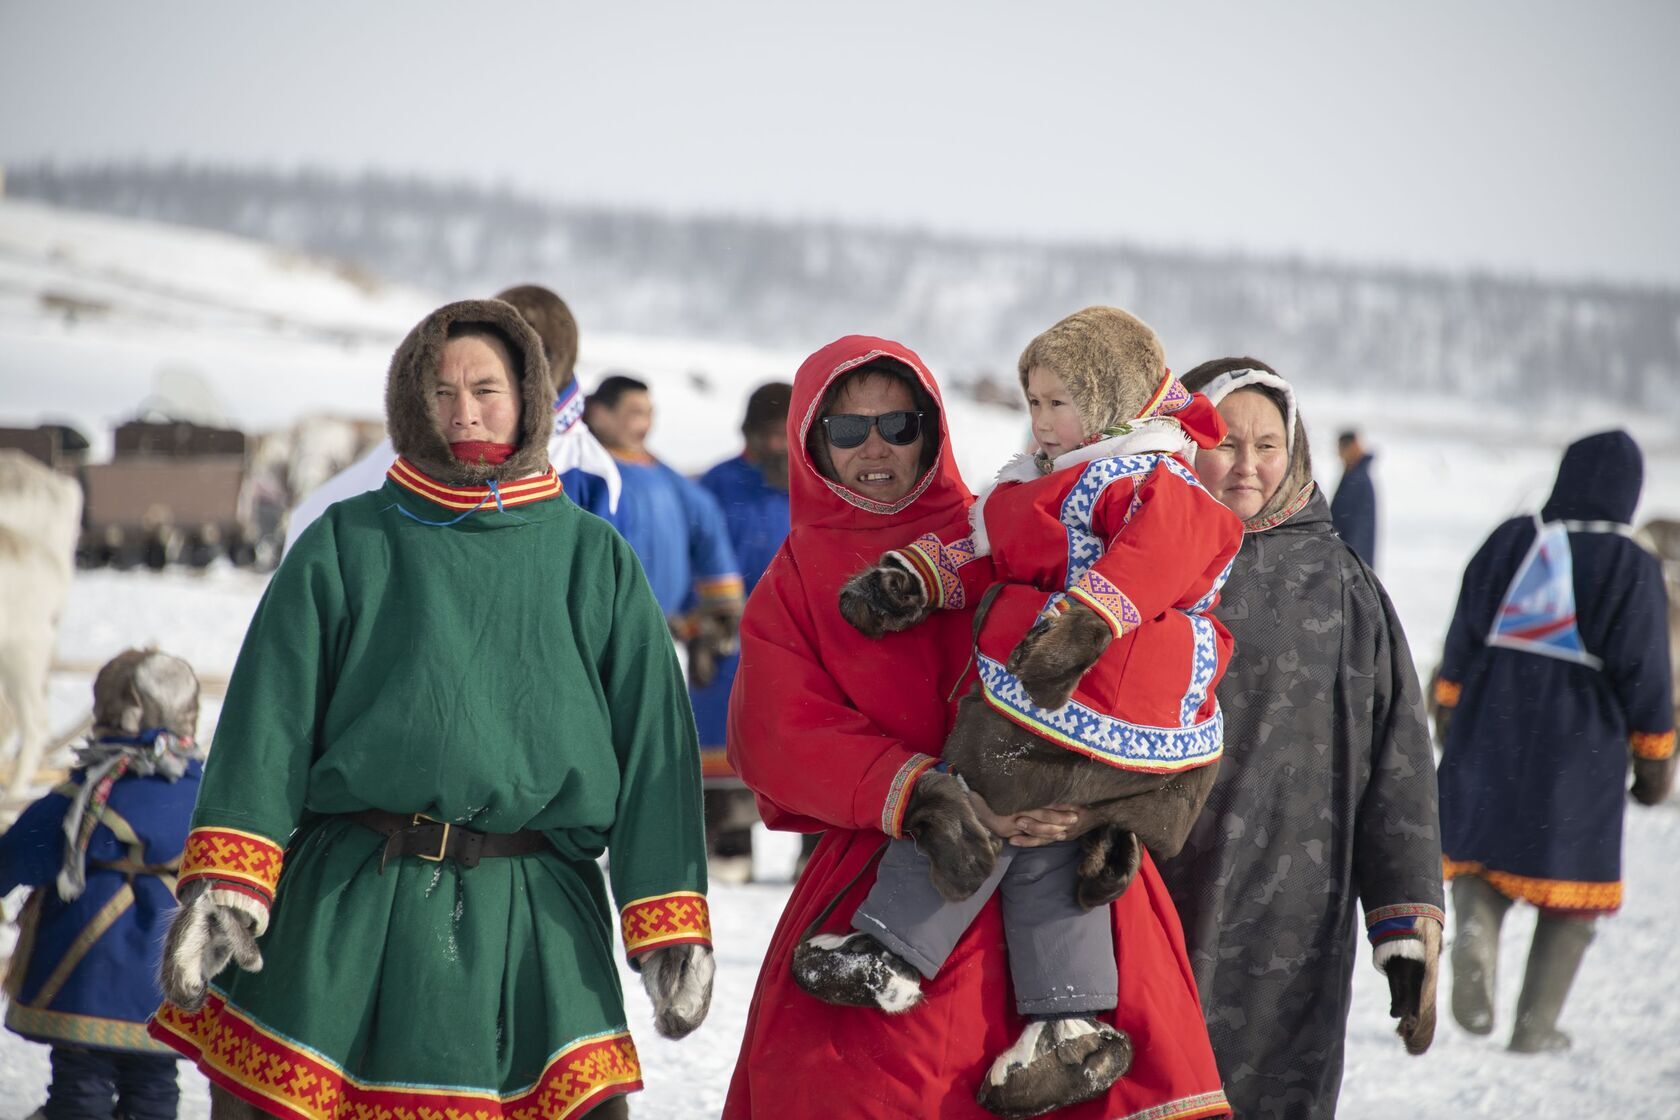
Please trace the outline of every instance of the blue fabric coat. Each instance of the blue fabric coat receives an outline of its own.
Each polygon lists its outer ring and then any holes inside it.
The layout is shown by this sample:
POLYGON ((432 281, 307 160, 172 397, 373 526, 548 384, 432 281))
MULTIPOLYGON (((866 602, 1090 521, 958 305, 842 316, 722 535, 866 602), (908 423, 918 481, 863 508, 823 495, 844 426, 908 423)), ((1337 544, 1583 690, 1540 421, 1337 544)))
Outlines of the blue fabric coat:
POLYGON ((115 782, 103 817, 90 841, 85 892, 71 903, 61 900, 55 885, 64 852, 63 820, 85 772, 74 771, 69 781, 28 807, 0 840, 0 896, 20 886, 35 887, 22 915, 20 936, 6 980, 8 1029, 36 1041, 126 1051, 173 1053, 147 1036, 144 1023, 163 1000, 155 980, 169 917, 175 906, 173 875, 134 874, 94 866, 101 860, 153 865, 179 863, 203 768, 195 760, 174 783, 160 776, 126 776, 115 782), (75 944, 84 935, 93 937, 85 947, 75 944))
POLYGON ((652 459, 645 461, 620 458, 618 463, 623 488, 614 523, 639 558, 659 604, 668 617, 677 615, 697 599, 697 586, 731 583, 731 593, 739 592, 739 573, 723 515, 711 494, 667 465, 652 459))
MULTIPOLYGON (((721 509, 747 593, 751 594, 790 530, 789 494, 768 485, 759 469, 739 455, 714 467, 701 477, 700 483, 716 500, 721 509)), ((723 756, 729 698, 739 660, 738 653, 720 661, 716 680, 704 689, 690 689, 702 753, 703 771, 710 783, 728 782, 734 775, 723 756)))
POLYGON ((1331 506, 1331 515, 1337 533, 1369 567, 1375 568, 1377 516, 1375 489, 1371 475, 1372 455, 1366 454, 1359 462, 1345 472, 1338 484, 1331 506))
MULTIPOLYGON (((1507 895, 1553 909, 1586 913, 1613 911, 1621 902, 1621 845, 1630 745, 1672 743, 1673 711, 1665 594, 1659 562, 1628 538, 1601 525, 1590 531, 1569 530, 1575 621, 1581 644, 1603 667, 1488 643, 1495 617, 1536 538, 1535 519, 1519 516, 1498 527, 1469 563, 1447 641, 1436 696, 1454 709, 1438 773, 1446 873, 1480 873, 1507 895)), ((1591 436, 1569 446, 1541 521, 1626 523, 1634 513, 1642 483, 1642 457, 1631 436, 1613 431, 1591 436)))

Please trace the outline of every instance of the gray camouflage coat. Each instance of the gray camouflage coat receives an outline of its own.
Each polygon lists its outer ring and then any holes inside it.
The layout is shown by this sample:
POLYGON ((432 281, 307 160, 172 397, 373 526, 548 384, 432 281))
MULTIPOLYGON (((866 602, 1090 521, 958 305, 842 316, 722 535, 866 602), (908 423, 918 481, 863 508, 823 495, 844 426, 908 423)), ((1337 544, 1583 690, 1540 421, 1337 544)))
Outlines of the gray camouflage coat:
POLYGON ((1187 945, 1227 1095, 1242 1120, 1332 1117, 1339 1089, 1353 969, 1364 954, 1355 928, 1357 899, 1369 925, 1406 926, 1419 914, 1439 916, 1443 898, 1435 773, 1420 689, 1401 625, 1375 576, 1334 533, 1324 497, 1315 492, 1304 508, 1273 528, 1247 534, 1216 613, 1236 638, 1235 654, 1217 692, 1226 722, 1224 754, 1214 789, 1181 854, 1159 865, 1183 920, 1187 945))

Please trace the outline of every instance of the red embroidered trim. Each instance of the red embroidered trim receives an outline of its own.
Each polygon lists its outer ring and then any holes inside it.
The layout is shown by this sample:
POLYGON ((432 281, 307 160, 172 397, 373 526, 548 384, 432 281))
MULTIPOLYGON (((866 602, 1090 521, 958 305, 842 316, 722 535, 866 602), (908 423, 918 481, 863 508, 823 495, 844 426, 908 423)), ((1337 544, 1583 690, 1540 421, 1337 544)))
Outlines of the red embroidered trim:
POLYGON ((1180 410, 1192 400, 1193 395, 1181 381, 1174 377, 1169 369, 1164 371, 1163 378, 1149 400, 1134 419, 1143 419, 1158 415, 1170 415, 1180 410))
POLYGON ((1099 614, 1118 638, 1141 625, 1142 618, 1138 609, 1118 587, 1093 570, 1089 570, 1068 590, 1068 594, 1099 614))
POLYGON ((917 753, 903 765, 894 777, 883 805, 882 816, 882 831, 892 838, 902 837, 902 826, 909 795, 916 781, 923 773, 937 765, 938 760, 928 755, 917 753))
POLYGON ((965 538, 948 546, 932 534, 926 534, 899 550, 899 554, 915 561, 929 587, 931 609, 964 609, 966 598, 959 573, 961 568, 975 559, 977 548, 973 538, 965 538))
POLYGON ((186 841, 176 890, 200 877, 221 880, 247 888, 264 904, 271 904, 284 859, 284 851, 279 845, 263 836, 228 828, 202 827, 191 830, 186 841))
POLYGON ((694 586, 697 597, 704 601, 713 602, 720 600, 739 599, 744 597, 744 582, 738 574, 729 573, 724 575, 695 579, 694 586))
POLYGON ((635 900, 621 909, 621 929, 628 957, 632 957, 665 945, 687 943, 711 944, 711 929, 707 899, 699 893, 685 891, 635 900))
POLYGON ((287 1120, 348 1120, 355 1117, 448 1117, 454 1120, 500 1120, 527 1117, 561 1120, 577 1116, 608 1096, 641 1089, 641 1072, 635 1046, 627 1032, 615 1032, 575 1041, 557 1052, 533 1086, 511 1097, 496 1092, 364 1085, 349 1078, 340 1067, 267 1031, 213 990, 199 1012, 188 1012, 165 1002, 147 1027, 151 1036, 191 1059, 212 1080, 252 1104, 287 1120))
MULTIPOLYGON (((387 472, 387 477, 399 486, 438 505, 457 511, 477 509, 482 506, 494 510, 496 498, 488 486, 459 487, 441 484, 421 472, 404 458, 399 457, 387 472)), ((556 497, 564 491, 555 470, 550 466, 544 474, 498 486, 502 507, 507 508, 523 505, 556 497)))

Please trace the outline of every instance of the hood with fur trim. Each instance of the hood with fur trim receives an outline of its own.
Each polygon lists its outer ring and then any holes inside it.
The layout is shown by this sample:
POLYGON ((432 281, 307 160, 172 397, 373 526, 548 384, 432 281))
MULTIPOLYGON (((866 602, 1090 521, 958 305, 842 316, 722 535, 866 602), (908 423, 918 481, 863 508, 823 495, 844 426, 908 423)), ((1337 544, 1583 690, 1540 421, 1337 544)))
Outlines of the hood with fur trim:
POLYGON ((579 343, 578 324, 564 300, 548 288, 533 284, 524 284, 508 288, 493 297, 513 306, 535 330, 542 343, 556 394, 573 383, 579 343))
POLYGON ((553 422, 552 405, 554 394, 540 336, 512 305, 499 300, 467 300, 446 305, 431 313, 411 330, 395 352, 388 375, 385 400, 388 431, 396 451, 433 480, 454 486, 482 486, 492 480, 503 483, 532 475, 548 467, 547 445, 553 422), (521 408, 515 452, 500 465, 459 462, 451 455, 448 444, 436 428, 432 404, 436 375, 451 325, 458 324, 484 325, 498 332, 509 345, 521 408))
MULTIPOLYGON (((1182 378, 1185 386, 1193 391, 1204 392, 1227 374, 1256 373, 1264 376, 1257 378, 1243 378, 1240 388, 1258 390, 1274 403, 1283 417, 1293 419, 1293 431, 1288 433, 1290 444, 1290 463, 1285 475, 1277 490, 1256 515, 1244 522, 1247 531, 1258 531, 1281 523, 1280 513, 1296 510, 1310 498, 1309 488, 1314 485, 1309 445, 1301 413, 1292 388, 1271 366, 1250 357, 1233 357, 1212 360, 1197 366, 1182 378)), ((1210 398, 1216 406, 1230 391, 1238 391, 1233 383, 1227 382, 1223 387, 1215 386, 1210 398)))
POLYGON ((1068 316, 1032 340, 1019 357, 1018 374, 1024 391, 1030 369, 1042 365, 1054 371, 1072 396, 1088 437, 1137 417, 1161 382, 1166 369, 1162 346, 1154 331, 1139 319, 1119 308, 1092 306, 1068 316))

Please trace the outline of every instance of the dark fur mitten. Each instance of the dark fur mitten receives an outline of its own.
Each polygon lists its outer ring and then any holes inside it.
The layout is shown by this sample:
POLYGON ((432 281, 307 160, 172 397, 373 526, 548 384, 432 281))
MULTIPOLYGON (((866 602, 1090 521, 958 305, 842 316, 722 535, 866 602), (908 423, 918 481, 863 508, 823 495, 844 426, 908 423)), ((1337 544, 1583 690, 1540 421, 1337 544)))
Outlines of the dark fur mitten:
POLYGON ((1655 806, 1667 799, 1674 786, 1677 756, 1672 755, 1665 759, 1634 758, 1632 765, 1634 778, 1630 793, 1633 798, 1642 805, 1655 806))
POLYGON ((926 618, 930 610, 926 591, 921 582, 902 562, 889 553, 877 565, 856 574, 843 586, 840 595, 840 612, 845 619, 867 637, 878 638, 887 632, 906 630, 926 618))
POLYGON ((1002 842, 983 825, 970 799, 966 786, 957 776, 932 770, 918 779, 909 797, 904 820, 904 832, 914 837, 917 847, 929 860, 931 881, 942 897, 953 902, 970 897, 991 876, 1002 842))
POLYGON ((1420 1055, 1430 1048, 1436 1029, 1436 1012, 1439 965, 1442 938, 1440 924, 1429 917, 1417 920, 1420 934, 1419 951, 1414 955, 1390 957, 1383 966, 1389 982, 1391 997, 1390 1017, 1401 1020, 1395 1030, 1411 1055, 1420 1055))
POLYGON ((1084 605, 1069 600, 1065 611, 1032 627, 1011 653, 1007 667, 1020 681, 1035 705, 1052 711, 1064 706, 1082 676, 1098 659, 1112 641, 1112 631, 1097 613, 1084 605))
POLYGON ((739 649, 739 629, 743 606, 739 600, 731 599, 700 607, 672 626, 673 633, 686 645, 689 684, 696 689, 708 688, 716 679, 719 663, 739 649))
POLYGON ((1141 863, 1141 847, 1136 834, 1117 825, 1103 824, 1087 832, 1080 838, 1083 854, 1078 871, 1077 899, 1082 908, 1089 910, 1108 905, 1123 895, 1138 871, 1141 863))

